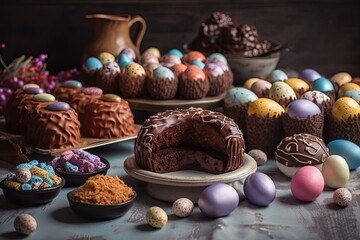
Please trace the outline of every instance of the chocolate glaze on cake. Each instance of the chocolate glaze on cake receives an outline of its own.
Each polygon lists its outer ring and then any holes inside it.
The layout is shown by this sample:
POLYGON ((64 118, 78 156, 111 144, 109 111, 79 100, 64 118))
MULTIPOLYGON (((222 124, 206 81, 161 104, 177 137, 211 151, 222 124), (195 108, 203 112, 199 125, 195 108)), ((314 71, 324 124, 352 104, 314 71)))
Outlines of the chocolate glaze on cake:
POLYGON ((322 139, 313 135, 309 134, 294 134, 294 135, 284 138, 277 147, 275 154, 275 159, 280 163, 286 166, 291 167, 301 167, 307 165, 313 165, 322 164, 325 160, 325 159, 329 154, 328 149, 322 139))
POLYGON ((183 170, 198 170, 217 174, 232 171, 238 168, 242 164, 244 153, 244 142, 243 135, 234 121, 221 113, 199 108, 191 108, 187 109, 168 110, 152 116, 146 120, 139 131, 137 139, 134 146, 135 160, 138 166, 143 169, 154 172, 161 173, 183 170))

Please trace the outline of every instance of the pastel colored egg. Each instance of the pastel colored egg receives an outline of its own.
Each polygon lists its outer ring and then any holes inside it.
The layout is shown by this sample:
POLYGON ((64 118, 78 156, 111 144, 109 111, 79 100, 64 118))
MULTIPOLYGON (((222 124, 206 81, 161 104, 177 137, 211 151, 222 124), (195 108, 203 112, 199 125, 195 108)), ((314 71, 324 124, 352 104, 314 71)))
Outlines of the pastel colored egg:
POLYGON ((189 65, 186 70, 183 72, 182 77, 186 79, 201 80, 205 79, 206 77, 204 71, 198 67, 194 65, 189 65))
POLYGON ((167 53, 167 55, 174 55, 181 59, 183 57, 183 53, 178 49, 177 49, 173 48, 175 49, 170 49, 167 53))
POLYGON ((300 91, 304 92, 308 91, 310 87, 308 83, 305 81, 301 79, 297 78, 289 78, 284 82, 286 83, 296 92, 300 91))
POLYGON ((21 183, 25 183, 29 181, 30 180, 32 175, 29 169, 27 168, 15 168, 15 176, 17 181, 21 183))
POLYGON ((191 62, 191 65, 194 65, 200 68, 201 69, 203 69, 205 66, 204 62, 203 62, 199 60, 195 60, 191 62))
POLYGON ((44 91, 44 90, 38 87, 29 87, 24 89, 24 93, 29 94, 36 94, 43 93, 44 91))
POLYGON ((334 75, 330 78, 331 81, 338 86, 340 86, 344 85, 344 84, 352 81, 352 76, 348 73, 344 72, 340 72, 334 75))
POLYGON ((143 64, 152 64, 159 63, 159 58, 150 52, 146 52, 141 55, 140 63, 141 62, 143 64))
POLYGON ((87 87, 83 89, 82 92, 87 95, 102 95, 103 92, 101 88, 95 87, 87 87))
POLYGON ((333 116, 335 120, 345 122, 351 117, 359 116, 360 114, 360 107, 358 103, 353 99, 349 97, 342 97, 335 101, 335 102, 332 107, 332 116, 333 116))
POLYGON ((175 77, 174 73, 168 68, 166 67, 161 66, 159 67, 155 69, 154 69, 153 73, 154 77, 156 77, 162 79, 174 79, 175 77))
POLYGON ((205 66, 204 67, 205 74, 208 76, 222 76, 220 75, 224 74, 224 69, 218 64, 214 62, 206 62, 205 66))
POLYGON ((106 52, 101 52, 98 57, 98 58, 102 64, 105 64, 109 62, 113 62, 115 61, 115 57, 110 53, 106 52))
POLYGON ((249 116, 254 115, 265 118, 268 117, 280 117, 284 113, 284 109, 280 104, 275 101, 271 99, 265 98, 259 98, 254 101, 250 103, 248 109, 247 113, 249 116))
POLYGON ((311 83, 312 82, 317 79, 321 77, 321 76, 316 70, 312 69, 306 69, 302 70, 299 74, 299 78, 311 83))
POLYGON ((53 102, 49 104, 46 107, 47 110, 52 111, 66 111, 70 109, 70 105, 68 103, 64 102, 53 102))
POLYGON ((136 54, 134 50, 131 48, 127 47, 121 50, 119 55, 123 54, 127 56, 131 61, 134 61, 136 58, 136 54))
POLYGON ((337 188, 344 187, 345 185, 348 181, 350 176, 349 167, 345 159, 339 155, 331 155, 327 157, 326 158, 323 164, 321 172, 322 172, 325 182, 325 184, 329 187, 333 188, 337 188))
POLYGON ((350 89, 351 90, 347 90, 344 94, 345 97, 349 97, 353 99, 359 104, 360 104, 360 90, 350 89))
POLYGON ((187 66, 183 64, 176 64, 174 65, 170 68, 176 76, 178 76, 184 72, 186 70, 187 66))
POLYGON ((29 214, 23 213, 22 213, 15 218, 14 223, 14 227, 16 231, 17 232, 24 235, 28 235, 35 231, 37 228, 37 223, 34 217, 29 214))
POLYGON ((134 62, 133 62, 129 64, 128 64, 125 69, 125 75, 129 78, 135 78, 137 77, 146 75, 145 69, 139 64, 134 62))
POLYGON ((248 201, 253 204, 260 206, 267 206, 271 203, 272 203, 276 196, 276 190, 275 185, 271 178, 267 175, 263 173, 259 172, 256 172, 251 174, 245 179, 244 186, 244 193, 248 201))
POLYGON ((95 57, 90 57, 86 60, 85 65, 85 67, 89 70, 91 71, 96 70, 102 68, 103 65, 99 59, 95 57))
POLYGON ((104 64, 102 69, 102 73, 106 75, 115 74, 121 73, 120 72, 120 68, 117 62, 108 62, 104 64))
POLYGON ((260 79, 256 81, 255 81, 251 86, 250 90, 252 91, 259 97, 263 96, 263 93, 270 89, 272 85, 270 82, 265 80, 260 79))
POLYGON ((133 61, 128 55, 124 54, 120 54, 118 57, 117 61, 120 67, 123 68, 124 68, 133 61))
POLYGON ((46 93, 41 93, 34 95, 32 98, 33 101, 40 102, 51 102, 55 101, 55 97, 53 95, 46 93))
POLYGON ((121 99, 118 95, 114 94, 103 94, 100 99, 101 100, 107 102, 120 102, 121 100, 121 99))
POLYGON ((312 90, 317 90, 326 93, 326 92, 330 92, 335 90, 333 83, 328 79, 323 77, 320 77, 312 82, 311 87, 312 90))
POLYGON ((160 59, 161 55, 160 51, 159 49, 154 47, 149 47, 151 48, 147 48, 143 53, 144 54, 148 53, 154 56, 158 59, 160 59))
POLYGON ((227 105, 240 104, 244 104, 255 101, 255 100, 259 98, 250 90, 242 87, 234 87, 230 89, 229 89, 224 99, 224 104, 227 105))
POLYGON ((303 93, 303 95, 299 98, 304 99, 311 101, 315 103, 319 106, 324 104, 325 103, 330 101, 330 97, 324 93, 316 90, 313 90, 303 93))
POLYGON ((294 91, 287 83, 280 81, 275 81, 277 82, 273 82, 271 87, 269 91, 269 98, 272 99, 277 102, 288 99, 289 100, 294 100, 298 97, 296 97, 296 93, 294 91))
POLYGON ((289 103, 286 108, 286 112, 290 118, 298 118, 303 119, 319 114, 321 114, 321 109, 316 104, 311 101, 304 99, 299 99, 289 103))
POLYGON ((63 88, 64 87, 73 88, 80 88, 82 87, 82 83, 76 80, 66 80, 66 81, 62 83, 63 88))
POLYGON ((320 170, 313 166, 305 166, 297 170, 292 179, 290 184, 290 188, 292 193, 295 198, 301 201, 310 202, 315 200, 322 192, 324 188, 324 184, 325 184, 323 176, 320 170))
POLYGON ((228 62, 226 58, 223 54, 219 53, 213 53, 209 55, 206 60, 208 62, 215 62, 219 61, 225 64, 228 64, 228 62))
POLYGON ((346 83, 341 86, 338 91, 338 95, 337 93, 338 98, 343 97, 346 91, 347 92, 349 90, 355 90, 360 91, 360 86, 358 84, 351 82, 347 83, 346 83))
POLYGON ((351 203, 352 199, 352 195, 350 191, 348 189, 344 188, 338 188, 333 194, 333 199, 335 203, 339 206, 344 207, 348 206, 351 203))
POLYGON ((246 89, 251 89, 252 86, 254 82, 258 81, 259 80, 261 79, 257 78, 251 78, 247 80, 246 80, 243 85, 243 87, 248 88, 246 89))
POLYGON ((164 55, 164 57, 163 55, 161 59, 162 61, 163 62, 168 63, 172 63, 172 65, 177 64, 181 64, 181 60, 178 56, 174 55, 164 55))
POLYGON ((252 157, 256 162, 258 166, 259 166, 267 162, 268 158, 266 154, 266 153, 259 149, 251 149, 248 153, 248 155, 252 157))
POLYGON ((192 201, 190 199, 186 198, 179 198, 173 203, 172 207, 172 211, 176 216, 181 217, 186 217, 190 216, 193 211, 194 205, 192 201))
POLYGON ((183 59, 182 59, 185 63, 190 64, 195 60, 198 60, 202 62, 205 62, 206 58, 201 52, 197 51, 191 51, 189 52, 183 56, 183 59))
POLYGON ((360 167, 360 147, 355 143, 351 141, 344 139, 337 139, 330 141, 327 145, 329 152, 330 155, 338 155, 342 157, 346 160, 349 170, 354 170, 359 167, 360 167))
POLYGON ((27 88, 40 88, 40 86, 36 84, 32 83, 29 83, 24 85, 23 84, 22 89, 25 90, 27 88))
POLYGON ((223 183, 215 183, 205 188, 200 194, 198 200, 198 206, 201 212, 205 215, 209 217, 214 218, 226 216, 230 214, 238 206, 239 200, 239 196, 236 190, 231 186, 227 184, 223 183))
POLYGON ((281 81, 284 81, 288 79, 288 77, 285 72, 279 69, 277 69, 273 70, 270 74, 269 79, 271 82, 281 81))
POLYGON ((162 208, 155 206, 148 209, 145 216, 147 223, 151 226, 155 228, 161 228, 166 225, 168 221, 168 217, 166 213, 162 208))

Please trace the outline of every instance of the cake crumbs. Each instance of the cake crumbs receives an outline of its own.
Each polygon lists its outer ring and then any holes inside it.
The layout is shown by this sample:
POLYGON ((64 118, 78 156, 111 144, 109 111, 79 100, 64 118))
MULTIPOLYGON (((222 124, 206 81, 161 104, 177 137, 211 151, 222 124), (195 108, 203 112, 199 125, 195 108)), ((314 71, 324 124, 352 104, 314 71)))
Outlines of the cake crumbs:
POLYGON ((72 197, 74 201, 85 203, 101 205, 111 205, 123 203, 133 197, 135 193, 132 188, 128 186, 117 176, 109 176, 98 174, 91 177, 81 186, 75 190, 72 197))

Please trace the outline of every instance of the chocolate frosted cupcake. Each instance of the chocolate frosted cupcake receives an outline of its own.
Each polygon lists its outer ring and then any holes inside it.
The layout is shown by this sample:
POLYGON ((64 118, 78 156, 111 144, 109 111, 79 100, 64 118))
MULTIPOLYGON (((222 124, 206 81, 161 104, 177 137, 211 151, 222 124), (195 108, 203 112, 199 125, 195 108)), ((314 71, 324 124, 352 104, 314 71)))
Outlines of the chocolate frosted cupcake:
POLYGON ((155 69, 154 68, 153 74, 148 78, 147 85, 147 89, 150 96, 155 99, 161 99, 163 100, 170 99, 174 98, 177 92, 178 86, 178 79, 170 69, 166 67, 161 66, 155 69))
POLYGON ((198 99, 206 96, 209 90, 209 80, 207 79, 205 74, 203 70, 196 66, 190 64, 181 76, 179 80, 179 92, 181 97, 187 99, 198 99))
POLYGON ((322 138, 323 134, 324 115, 320 108, 316 104, 311 101, 304 99, 300 99, 290 102, 285 110, 283 117, 283 127, 285 136, 290 136, 294 134, 302 133, 306 133, 311 134, 320 138, 322 138))
POLYGON ((203 70, 209 81, 209 90, 207 95, 210 96, 217 96, 221 94, 227 90, 232 85, 233 81, 233 75, 232 75, 229 67, 221 62, 207 62, 203 70))
POLYGON ((120 92, 123 97, 140 97, 145 95, 147 86, 146 85, 147 75, 145 69, 139 64, 134 62, 127 65, 120 79, 119 84, 120 92))
POLYGON ((69 103, 70 102, 72 97, 77 94, 81 92, 83 88, 81 82, 74 80, 68 80, 64 82, 55 87, 53 91, 53 94, 58 101, 61 101, 69 103))
POLYGON ((110 61, 106 63, 105 63, 101 69, 95 71, 94 74, 95 82, 95 86, 100 88, 102 89, 104 93, 119 93, 119 83, 120 73, 120 69, 119 65, 115 62, 110 61))
POLYGON ((259 149, 266 153, 267 157, 273 157, 275 153, 276 147, 281 140, 284 136, 282 125, 282 117, 284 110, 282 106, 273 100, 265 98, 260 98, 250 103, 248 109, 246 117, 246 123, 247 127, 246 131, 247 135, 248 145, 247 149, 250 150, 255 149, 259 149))
POLYGON ((329 118, 329 141, 336 139, 345 139, 353 142, 360 145, 360 107, 358 103, 354 99, 347 97, 342 97, 337 100, 332 107, 332 113, 329 118))

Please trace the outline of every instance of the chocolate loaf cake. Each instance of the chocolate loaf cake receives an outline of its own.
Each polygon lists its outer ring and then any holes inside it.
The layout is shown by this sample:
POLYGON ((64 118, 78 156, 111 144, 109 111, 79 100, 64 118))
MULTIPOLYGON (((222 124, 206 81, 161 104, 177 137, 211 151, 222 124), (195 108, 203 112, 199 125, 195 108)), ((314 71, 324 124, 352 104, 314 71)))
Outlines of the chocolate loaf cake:
POLYGON ((183 170, 197 170, 217 174, 228 172, 237 169, 243 161, 244 153, 244 141, 242 133, 232 119, 227 117, 221 113, 199 108, 190 108, 186 109, 168 110, 152 116, 146 120, 139 131, 134 147, 135 156, 135 160, 138 166, 143 169, 154 172, 161 173, 183 170))

